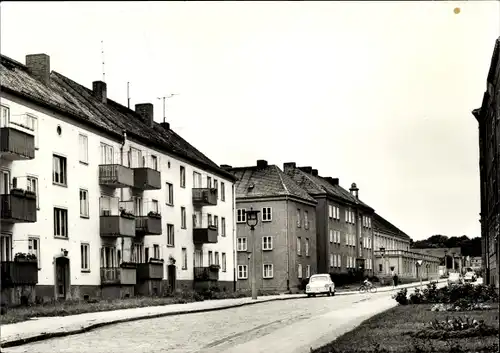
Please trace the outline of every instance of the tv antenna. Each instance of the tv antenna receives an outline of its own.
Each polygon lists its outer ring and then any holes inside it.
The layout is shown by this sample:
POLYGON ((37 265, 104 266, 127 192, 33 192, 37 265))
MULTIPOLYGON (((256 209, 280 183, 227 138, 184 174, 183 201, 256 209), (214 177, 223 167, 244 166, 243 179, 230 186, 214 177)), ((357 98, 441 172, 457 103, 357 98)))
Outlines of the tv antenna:
POLYGON ((104 47, 103 40, 101 40, 101 50, 102 66, 102 72, 103 82, 105 82, 105 68, 104 51, 104 47))
POLYGON ((165 107, 165 103, 166 99, 172 98, 174 96, 180 94, 174 93, 172 94, 167 95, 169 96, 158 97, 156 98, 160 100, 161 98, 163 101, 163 121, 165 124, 166 120, 165 107))
POLYGON ((130 101, 129 88, 130 82, 127 82, 127 106, 130 110, 130 101))

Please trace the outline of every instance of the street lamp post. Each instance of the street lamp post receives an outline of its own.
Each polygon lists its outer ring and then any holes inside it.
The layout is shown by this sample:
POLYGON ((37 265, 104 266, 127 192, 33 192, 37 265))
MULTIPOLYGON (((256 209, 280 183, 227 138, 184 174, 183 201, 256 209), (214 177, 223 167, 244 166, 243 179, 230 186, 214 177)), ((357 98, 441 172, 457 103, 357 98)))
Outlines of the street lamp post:
POLYGON ((444 251, 444 275, 447 275, 448 272, 447 267, 447 255, 448 251, 446 248, 444 251))
POLYGON ((257 299, 256 275, 256 246, 255 227, 258 222, 258 214, 260 211, 255 210, 254 211, 252 207, 249 211, 246 211, 246 223, 250 228, 252 236, 251 235, 252 241, 252 251, 251 255, 252 265, 251 288, 252 295, 252 299, 255 300, 257 299))
MULTIPOLYGON (((385 277, 386 272, 385 259, 385 247, 381 247, 380 250, 380 252, 382 259, 383 274, 385 277)), ((384 281, 385 283, 385 278, 384 281)))
POLYGON ((420 280, 420 287, 422 290, 422 279, 421 268, 423 261, 424 260, 417 260, 416 264, 418 272, 418 276, 420 280))

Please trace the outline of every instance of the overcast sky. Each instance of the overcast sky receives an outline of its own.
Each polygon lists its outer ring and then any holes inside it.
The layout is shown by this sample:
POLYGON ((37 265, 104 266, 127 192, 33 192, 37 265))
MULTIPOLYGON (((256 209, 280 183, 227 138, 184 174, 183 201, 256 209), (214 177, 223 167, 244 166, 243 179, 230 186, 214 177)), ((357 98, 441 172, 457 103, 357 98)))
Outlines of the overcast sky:
POLYGON ((422 239, 434 234, 480 236, 479 216, 480 208, 477 123, 470 111, 480 106, 495 40, 500 34, 500 7, 497 1, 453 1, 449 2, 261 2, 81 3, 1 2, 1 53, 24 63, 25 54, 44 53, 50 55, 52 69, 90 88, 93 81, 102 79, 101 39, 104 43, 105 78, 110 99, 127 104, 127 80, 130 84, 131 104, 150 102, 155 104, 155 121, 162 121, 162 104, 158 97, 179 93, 167 101, 167 119, 176 131, 217 163, 236 166, 253 165, 259 158, 280 166, 286 161, 316 168, 322 176, 338 177, 345 188, 355 181, 360 189, 360 197, 379 213, 415 239, 422 239))

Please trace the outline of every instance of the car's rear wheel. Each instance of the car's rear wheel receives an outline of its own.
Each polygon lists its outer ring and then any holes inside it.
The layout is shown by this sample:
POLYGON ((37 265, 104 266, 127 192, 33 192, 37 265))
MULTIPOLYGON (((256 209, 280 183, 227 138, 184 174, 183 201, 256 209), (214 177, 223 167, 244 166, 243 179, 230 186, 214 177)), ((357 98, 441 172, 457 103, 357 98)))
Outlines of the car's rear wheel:
POLYGON ((307 294, 308 297, 311 297, 313 295, 311 294, 307 294))
POLYGON ((328 296, 332 296, 332 294, 331 289, 328 293, 328 296))

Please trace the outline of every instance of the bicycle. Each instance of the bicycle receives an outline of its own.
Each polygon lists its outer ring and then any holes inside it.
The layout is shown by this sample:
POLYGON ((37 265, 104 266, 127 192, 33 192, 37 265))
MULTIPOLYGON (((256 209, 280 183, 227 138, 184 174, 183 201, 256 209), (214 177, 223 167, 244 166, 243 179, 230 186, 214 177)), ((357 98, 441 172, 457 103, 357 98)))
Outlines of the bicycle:
POLYGON ((359 289, 360 294, 361 293, 364 293, 368 291, 371 293, 375 293, 377 292, 377 288, 375 286, 371 285, 368 286, 364 284, 362 284, 359 289))

